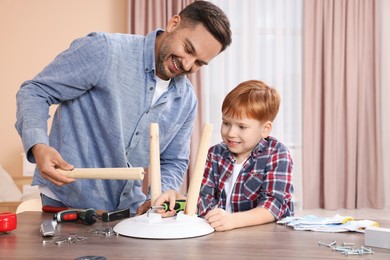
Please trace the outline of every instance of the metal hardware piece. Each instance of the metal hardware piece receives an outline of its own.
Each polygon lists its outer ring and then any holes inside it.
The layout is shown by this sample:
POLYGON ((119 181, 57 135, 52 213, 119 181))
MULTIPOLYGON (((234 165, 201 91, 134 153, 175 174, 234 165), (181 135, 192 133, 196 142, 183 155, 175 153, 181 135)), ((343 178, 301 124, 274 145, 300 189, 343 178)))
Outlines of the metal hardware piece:
POLYGON ((331 248, 332 246, 336 244, 336 241, 334 241, 329 244, 327 244, 323 242, 319 241, 318 244, 321 245, 331 248))

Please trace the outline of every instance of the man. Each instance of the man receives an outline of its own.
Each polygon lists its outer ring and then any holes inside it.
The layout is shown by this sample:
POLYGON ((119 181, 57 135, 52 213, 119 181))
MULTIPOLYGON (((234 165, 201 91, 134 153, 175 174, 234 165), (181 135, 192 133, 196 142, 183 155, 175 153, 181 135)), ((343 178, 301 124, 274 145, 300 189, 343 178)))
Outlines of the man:
POLYGON ((178 189, 181 184, 189 162, 189 142, 197 107, 197 100, 191 85, 185 75, 197 71, 231 44, 230 24, 225 14, 217 7, 207 1, 195 1, 169 20, 165 31, 157 30, 145 36, 99 33, 92 33, 85 37, 75 40, 68 49, 56 57, 57 58, 32 80, 24 82, 17 94, 17 118, 16 127, 22 139, 28 160, 37 164, 32 185, 40 185, 42 205, 109 210, 128 208, 133 212, 143 213, 150 205, 150 201, 145 202, 146 198, 141 189, 142 181, 96 180, 84 179, 74 180, 61 175, 56 169, 71 170, 76 168, 149 167, 149 123, 158 123, 160 130, 160 154, 162 185, 162 190, 178 189), (53 120, 50 136, 47 135, 47 125, 48 109, 51 104, 59 104, 53 120))

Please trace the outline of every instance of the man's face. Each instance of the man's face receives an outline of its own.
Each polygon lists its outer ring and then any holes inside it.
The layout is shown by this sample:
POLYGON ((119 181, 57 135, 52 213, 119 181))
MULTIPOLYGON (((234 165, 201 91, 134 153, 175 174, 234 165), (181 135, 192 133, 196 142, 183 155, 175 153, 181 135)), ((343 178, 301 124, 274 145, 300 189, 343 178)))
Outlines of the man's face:
POLYGON ((157 57, 156 73, 159 78, 166 80, 181 75, 193 73, 199 70, 201 66, 208 64, 210 60, 220 53, 222 46, 207 30, 201 23, 192 27, 178 27, 172 30, 168 31, 166 37, 162 39, 160 49, 156 51, 157 57))

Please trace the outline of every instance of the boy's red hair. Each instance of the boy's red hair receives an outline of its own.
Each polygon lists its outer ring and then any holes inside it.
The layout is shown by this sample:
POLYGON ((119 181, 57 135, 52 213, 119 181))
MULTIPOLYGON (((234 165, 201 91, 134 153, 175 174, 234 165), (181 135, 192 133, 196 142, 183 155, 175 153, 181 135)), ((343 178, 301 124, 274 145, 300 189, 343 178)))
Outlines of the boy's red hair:
POLYGON ((264 82, 256 80, 250 80, 241 83, 226 95, 222 105, 222 114, 234 118, 250 118, 258 120, 261 122, 270 121, 272 122, 275 118, 278 112, 280 103, 280 96, 277 90, 268 86, 264 82))

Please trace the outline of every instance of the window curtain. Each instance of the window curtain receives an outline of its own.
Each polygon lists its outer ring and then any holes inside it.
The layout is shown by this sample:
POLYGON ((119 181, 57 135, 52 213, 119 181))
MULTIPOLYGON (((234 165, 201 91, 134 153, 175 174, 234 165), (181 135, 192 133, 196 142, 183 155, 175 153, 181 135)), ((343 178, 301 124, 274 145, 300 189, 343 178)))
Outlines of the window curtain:
POLYGON ((303 188, 304 208, 323 208, 327 209, 350 208, 382 208, 384 204, 384 192, 382 170, 381 171, 380 99, 378 75, 378 41, 376 17, 376 0, 304 0, 304 66, 304 77, 303 148, 303 188))
POLYGON ((209 0, 225 11, 230 20, 233 37, 231 46, 224 52, 211 61, 209 65, 203 72, 203 80, 202 113, 205 120, 215 125, 212 137, 212 144, 220 143, 221 109, 223 100, 227 93, 241 82, 251 79, 261 80, 278 89, 281 95, 281 105, 273 126, 271 134, 285 144, 291 151, 294 163, 293 177, 294 187, 294 200, 297 208, 301 208, 301 184, 302 128, 302 4, 302 0, 247 0, 243 1, 231 0, 209 0))
MULTIPOLYGON (((128 0, 128 33, 132 34, 145 35, 154 30, 159 29, 157 28, 165 29, 168 22, 171 17, 177 14, 186 6, 195 1, 196 0, 128 0)), ((201 95, 201 73, 199 70, 197 73, 189 75, 188 77, 191 82, 199 100, 198 115, 194 125, 193 135, 191 141, 191 149, 189 174, 193 167, 193 163, 195 159, 199 141, 202 122, 200 110, 201 108, 201 102, 199 98, 201 95)), ((143 184, 143 189, 144 193, 147 193, 149 185, 149 177, 148 173, 145 177, 143 184)), ((188 176, 185 177, 181 191, 184 192, 187 190, 188 176)), ((146 169, 147 173, 148 169, 146 169)))

